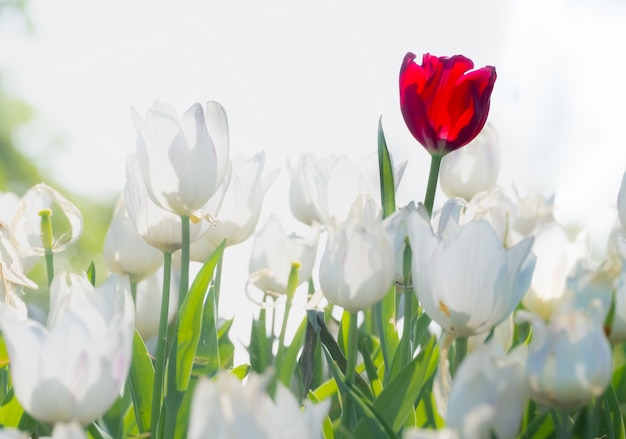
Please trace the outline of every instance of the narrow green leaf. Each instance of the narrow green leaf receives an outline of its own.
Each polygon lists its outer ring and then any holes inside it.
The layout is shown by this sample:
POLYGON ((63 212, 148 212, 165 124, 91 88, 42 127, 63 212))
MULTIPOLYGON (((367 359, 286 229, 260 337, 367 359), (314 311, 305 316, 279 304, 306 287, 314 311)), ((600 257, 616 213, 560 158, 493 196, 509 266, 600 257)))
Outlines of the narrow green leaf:
POLYGON ((528 425, 526 429, 522 431, 518 438, 519 439, 551 439, 555 437, 554 425, 552 417, 549 410, 541 415, 534 418, 528 425))
MULTIPOLYGON (((353 402, 355 406, 365 417, 369 422, 369 426, 368 433, 377 439, 391 439, 397 437, 391 426, 387 422, 383 415, 379 413, 377 409, 368 398, 359 391, 359 389, 346 382, 345 377, 339 369, 327 349, 323 349, 325 354, 329 368, 341 393, 348 396, 353 402)), ((360 437, 355 431, 353 437, 360 437)))
POLYGON ((204 303, 207 293, 207 289, 212 279, 215 268, 221 256, 225 246, 225 240, 224 240, 199 271, 188 293, 185 298, 179 313, 177 340, 178 344, 177 348, 176 365, 176 387, 179 391, 183 392, 187 389, 195 357, 199 339, 201 334, 204 303))
POLYGON ((382 125, 382 115, 379 119, 378 128, 378 150, 379 172, 381 197, 381 201, 383 209, 383 217, 385 218, 392 214, 396 210, 395 197, 395 178, 393 168, 393 164, 387 146, 382 125))
POLYGON ((240 380, 243 380, 249 373, 251 369, 250 365, 246 364, 242 364, 232 369, 229 373, 235 376, 240 380))
POLYGON ((304 318, 298 328, 294 336, 290 345, 285 349, 281 364, 279 369, 280 373, 279 378, 280 382, 287 387, 290 387, 291 379, 296 368, 297 362, 297 356, 303 344, 307 323, 307 319, 304 318))
POLYGON ((133 342, 133 355, 130 369, 128 377, 136 420, 138 429, 140 433, 144 433, 149 430, 151 423, 152 398, 153 392, 154 369, 150 355, 139 333, 135 330, 133 342))
MULTIPOLYGON (((415 413, 414 404, 425 384, 434 373, 435 369, 431 364, 436 363, 439 353, 435 338, 433 335, 427 346, 405 367, 388 383, 374 402, 375 407, 391 426, 394 432, 400 431, 407 418, 415 413)), ((355 430, 355 436, 363 439, 373 437, 369 428, 371 424, 361 421, 355 430)))
POLYGON ((250 338, 250 342, 248 349, 252 370, 259 374, 264 373, 267 368, 272 362, 272 340, 267 334, 267 311, 265 308, 261 308, 258 319, 252 321, 250 338))
MULTIPOLYGON (((307 317, 312 326, 320 337, 320 341, 326 348, 333 359, 341 371, 345 371, 346 367, 346 359, 340 349, 339 346, 326 326, 323 312, 317 312, 313 310, 309 310, 307 313, 307 317)), ((368 399, 373 400, 373 395, 367 384, 358 373, 355 378, 355 384, 368 399)))
POLYGON ((304 343, 302 353, 299 362, 303 385, 303 393, 308 394, 313 382, 315 370, 315 355, 316 349, 319 343, 319 337, 308 320, 309 319, 305 319, 306 327, 304 343))
POLYGON ((215 291, 212 285, 204 304, 203 312, 201 333, 196 353, 194 373, 210 377, 214 376, 220 368, 221 358, 219 350, 219 335, 216 326, 215 291))
POLYGON ((87 277, 92 286, 95 286, 96 282, 96 269, 94 261, 91 261, 91 262, 87 270, 87 277))

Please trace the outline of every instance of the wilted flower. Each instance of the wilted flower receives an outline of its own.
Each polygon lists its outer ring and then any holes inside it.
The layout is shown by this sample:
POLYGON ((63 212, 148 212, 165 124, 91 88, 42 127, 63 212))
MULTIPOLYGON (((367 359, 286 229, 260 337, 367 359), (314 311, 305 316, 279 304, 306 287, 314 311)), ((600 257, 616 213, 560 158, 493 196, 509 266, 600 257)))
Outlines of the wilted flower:
POLYGON ((493 189, 496 184, 500 168, 500 155, 499 144, 496 133, 492 126, 487 124, 477 137, 470 142, 465 147, 451 152, 442 159, 439 177, 441 188, 448 197, 460 197, 469 201, 478 193, 493 189))
POLYGON ((70 202, 56 190, 41 182, 29 189, 21 199, 19 208, 11 224, 11 228, 15 237, 17 244, 16 248, 22 257, 22 263, 26 272, 34 266, 40 256, 45 255, 45 249, 42 241, 41 220, 39 213, 44 209, 52 209, 56 211, 58 207, 64 216, 69 228, 61 231, 53 230, 54 237, 51 250, 55 253, 61 252, 77 241, 82 234, 84 225, 82 214, 75 205, 70 202))
POLYGON ((131 115, 137 131, 137 160, 148 194, 155 204, 180 216, 189 216, 202 207, 218 189, 226 172, 229 152, 229 138, 227 116, 222 106, 216 102, 207 102, 206 113, 200 104, 196 103, 180 118, 171 106, 156 101, 147 112, 145 121, 131 108, 131 115))
POLYGON ((471 60, 461 55, 449 57, 438 57, 428 54, 423 55, 422 65, 416 64, 414 53, 406 53, 401 67, 399 80, 401 112, 410 132, 426 149, 431 154, 442 156, 465 145, 478 135, 487 120, 490 104, 490 99, 496 78, 496 72, 494 67, 489 66, 473 71, 474 65, 471 60))
POLYGON ((122 275, 128 275, 131 281, 136 283, 154 273, 163 262, 163 255, 154 247, 148 244, 139 234, 127 211, 123 195, 121 195, 116 205, 110 225, 105 236, 103 248, 103 255, 106 266, 110 272, 122 275))
POLYGON ((10 360, 11 374, 16 397, 27 412, 34 418, 42 422, 52 423, 73 421, 86 424, 101 416, 117 398, 126 379, 132 355, 132 343, 134 324, 128 279, 112 276, 95 289, 86 278, 76 275, 60 275, 55 277, 50 288, 51 300, 48 328, 33 320, 22 320, 5 308, 3 318, 3 331, 10 360))
POLYGON ((394 269, 394 253, 392 243, 383 226, 380 210, 374 201, 365 197, 360 197, 354 204, 347 220, 341 223, 334 221, 329 224, 327 247, 321 259, 319 273, 320 285, 325 297, 331 302, 351 312, 355 312, 369 307, 384 297, 393 281, 394 269))
POLYGON ((318 236, 318 231, 315 227, 307 238, 293 234, 287 235, 276 216, 271 215, 262 229, 255 234, 249 266, 249 273, 255 277, 254 284, 263 291, 270 291, 285 294, 292 264, 296 261, 300 266, 298 276, 300 282, 306 281, 310 278, 317 252, 318 236))
POLYGON ((412 265, 412 275, 416 293, 426 313, 447 332, 453 336, 471 336, 487 331, 511 314, 528 288, 535 263, 535 258, 531 251, 532 238, 527 238, 512 248, 505 249, 493 228, 487 221, 477 220, 462 224, 458 224, 457 200, 453 199, 444 204, 436 235, 431 225, 421 215, 413 214, 408 224, 408 234, 413 252, 412 265))
POLYGON ((591 399, 602 394, 610 381, 612 364, 611 347, 605 335, 603 325, 606 311, 599 300, 595 300, 586 308, 576 308, 554 314, 549 323, 544 322, 541 318, 529 312, 519 311, 516 316, 518 322, 527 321, 532 324, 533 331, 526 368, 526 375, 532 398, 537 402, 553 408, 558 408, 567 410, 586 405, 591 399))
POLYGON ((328 410, 328 403, 314 405, 307 403, 302 411, 300 405, 290 392, 279 384, 276 390, 275 401, 272 400, 266 390, 267 381, 255 373, 250 375, 245 386, 235 376, 222 372, 212 381, 203 377, 195 387, 192 403, 188 435, 187 439, 199 439, 203 438, 228 439, 244 438, 289 439, 293 438, 304 439, 322 438, 321 422, 328 410))
MULTIPOLYGON (((156 205, 148 195, 134 156, 130 154, 127 161, 126 172, 127 179, 124 194, 126 206, 130 220, 135 226, 139 234, 147 243, 163 252, 174 252, 182 247, 182 222, 179 216, 156 205)), ((190 242, 195 241, 208 230, 208 223, 203 220, 196 224, 192 222, 190 226, 190 242)))
POLYGON ((277 174, 277 171, 263 177, 263 170, 265 162, 265 155, 262 151, 248 160, 237 159, 233 160, 232 171, 224 180, 225 190, 219 211, 219 217, 216 224, 209 229, 203 236, 192 244, 190 251, 191 259, 200 262, 205 262, 226 237, 226 246, 233 245, 243 242, 253 234, 258 221, 264 196, 277 174))

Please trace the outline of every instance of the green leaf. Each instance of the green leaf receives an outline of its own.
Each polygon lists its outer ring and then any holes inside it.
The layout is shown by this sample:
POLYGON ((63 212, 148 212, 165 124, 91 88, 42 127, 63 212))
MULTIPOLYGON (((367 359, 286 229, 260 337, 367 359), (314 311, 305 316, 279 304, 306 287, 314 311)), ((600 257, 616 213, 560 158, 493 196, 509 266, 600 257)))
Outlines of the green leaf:
POLYGON ((286 349, 282 358, 281 364, 279 368, 279 381, 287 387, 290 387, 291 379, 297 364, 297 355, 302 346, 305 334, 308 319, 304 318, 295 334, 291 343, 286 349))
POLYGON ((144 433, 150 429, 151 421, 152 398, 153 394, 154 369, 150 355, 139 333, 135 330, 133 342, 133 353, 131 365, 128 377, 136 420, 138 429, 140 433, 144 433))
POLYGON ((251 329, 250 342, 248 349, 252 370, 259 374, 264 373, 267 368, 272 364, 272 338, 268 337, 267 332, 266 320, 267 312, 265 308, 261 308, 259 314, 259 318, 252 321, 251 329))
POLYGON ((382 126, 382 115, 379 119, 378 128, 378 150, 379 172, 381 196, 381 202, 383 209, 383 218, 385 218, 392 214, 396 210, 395 197, 395 179, 391 157, 388 150, 382 126))
POLYGON ((92 286, 95 286, 96 282, 96 267, 94 261, 91 261, 91 262, 87 270, 87 277, 92 286))
MULTIPOLYGON (((313 310, 307 310, 307 317, 313 328, 319 336, 322 344, 327 350, 341 371, 345 371, 346 367, 346 359, 343 355, 339 346, 326 326, 324 319, 324 313, 313 310)), ((358 373, 355 377, 355 384, 363 394, 367 396, 368 399, 373 400, 373 395, 367 384, 358 373)))
MULTIPOLYGON (((353 402, 356 408, 361 412, 363 416, 370 421, 368 424, 370 428, 367 430, 371 437, 379 439, 388 439, 397 438, 397 436, 382 414, 380 414, 374 404, 354 386, 346 382, 345 377, 339 369, 327 349, 324 349, 328 364, 332 374, 342 394, 350 398, 353 402)), ((353 437, 361 438, 355 431, 353 437)))
POLYGON ((551 413, 548 411, 535 418, 529 423, 527 427, 518 437, 518 439, 551 439, 555 437, 554 425, 551 413))
MULTIPOLYGON (((399 432, 409 416, 413 416, 415 411, 414 404, 425 384, 435 372, 437 361, 439 354, 438 347, 434 336, 432 336, 427 346, 405 367, 387 384, 381 393, 374 401, 374 406, 389 424, 394 432, 399 432)), ((355 437, 364 438, 372 438, 371 424, 361 420, 354 432, 355 437)))
POLYGON ((235 376, 240 380, 242 380, 247 376, 251 369, 250 365, 246 364, 242 364, 232 369, 229 373, 235 376))
POLYGON ((201 333, 194 362, 197 367, 194 367, 194 373, 210 377, 214 376, 220 368, 219 334, 216 328, 216 322, 215 291, 212 285, 204 304, 201 328, 201 333))
POLYGON ((178 344, 177 348, 176 365, 176 389, 183 392, 187 389, 201 333, 204 304, 207 293, 207 289, 212 279, 215 268, 220 259, 225 246, 225 240, 224 240, 199 271, 188 293, 185 298, 179 313, 177 340, 178 344))
POLYGON ((319 337, 308 320, 309 319, 305 319, 306 327, 304 343, 302 353, 299 362, 303 385, 303 393, 308 394, 313 382, 315 371, 315 355, 316 349, 319 344, 319 337))

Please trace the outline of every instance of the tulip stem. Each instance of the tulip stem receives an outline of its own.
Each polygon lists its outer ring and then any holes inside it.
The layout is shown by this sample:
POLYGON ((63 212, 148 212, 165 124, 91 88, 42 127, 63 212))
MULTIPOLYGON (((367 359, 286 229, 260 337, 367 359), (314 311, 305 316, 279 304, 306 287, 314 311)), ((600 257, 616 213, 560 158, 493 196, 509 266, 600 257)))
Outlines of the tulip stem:
POLYGON ((429 175, 427 188, 425 198, 424 205, 429 215, 432 216, 432 213, 437 186, 438 178, 441 162, 443 155, 433 154, 431 156, 431 162, 429 175))
POLYGON ((467 353, 467 337, 458 337, 455 341, 454 361, 452 373, 453 377, 455 375, 461 363, 465 357, 467 353))
MULTIPOLYGON (((356 363, 358 348, 358 337, 357 312, 351 312, 348 314, 349 318, 348 339, 346 358, 346 362, 345 379, 349 387, 355 382, 356 368, 356 363)), ((342 425, 350 431, 352 405, 351 395, 345 395, 342 417, 342 425)))
POLYGON ((400 342, 401 356, 401 368, 402 368, 411 361, 412 354, 411 339, 411 335, 413 311, 413 298, 414 292, 412 286, 411 274, 412 252, 408 239, 406 239, 403 257, 404 301, 403 331, 402 338, 400 342))
MULTIPOLYGON (((285 346, 285 335, 286 335, 288 319, 292 304, 293 297, 298 284, 298 271, 300 267, 300 263, 294 262, 291 266, 286 292, 286 303, 279 336, 279 344, 277 354, 275 361, 276 372, 279 379, 283 379, 282 384, 289 387, 291 376, 282 378, 282 369, 285 346)), ((272 387, 272 394, 275 390, 274 384, 272 387)))
POLYGON ((164 252, 163 288, 157 345, 153 391, 151 422, 150 433, 153 438, 157 438, 157 427, 160 416, 166 357, 166 347, 169 309, 170 283, 172 254, 164 252))
POLYGON ((190 250, 190 216, 181 216, 182 232, 181 264, 180 273, 180 283, 178 305, 179 310, 181 308, 188 290, 189 278, 190 250))

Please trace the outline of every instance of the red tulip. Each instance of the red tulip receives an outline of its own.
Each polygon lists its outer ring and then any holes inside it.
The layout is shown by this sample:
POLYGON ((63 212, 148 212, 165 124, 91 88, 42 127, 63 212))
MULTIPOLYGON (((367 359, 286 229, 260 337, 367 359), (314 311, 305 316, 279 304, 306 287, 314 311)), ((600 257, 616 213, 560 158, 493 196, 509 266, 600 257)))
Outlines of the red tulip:
POLYGON ((495 67, 488 66, 472 71, 474 65, 471 60, 461 55, 439 58, 429 54, 423 54, 422 66, 414 62, 416 56, 412 53, 406 53, 399 76, 401 110, 405 121, 411 133, 427 150, 432 155, 442 156, 465 145, 477 136, 486 122, 490 105, 490 98, 496 78, 495 67))

